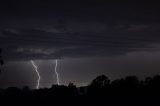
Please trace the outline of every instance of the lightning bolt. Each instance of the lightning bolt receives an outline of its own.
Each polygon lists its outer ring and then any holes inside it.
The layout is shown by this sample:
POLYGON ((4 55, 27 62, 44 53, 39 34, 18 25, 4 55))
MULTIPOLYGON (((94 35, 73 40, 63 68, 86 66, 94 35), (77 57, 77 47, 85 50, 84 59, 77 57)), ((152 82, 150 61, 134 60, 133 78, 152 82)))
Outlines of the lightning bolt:
POLYGON ((31 61, 30 61, 34 68, 37 74, 38 78, 36 89, 39 89, 39 85, 41 77, 40 76, 39 72, 38 71, 38 67, 32 59, 31 61))
POLYGON ((55 63, 56 61, 55 66, 55 71, 57 80, 57 84, 60 85, 59 79, 59 75, 57 71, 58 60, 56 58, 55 63))

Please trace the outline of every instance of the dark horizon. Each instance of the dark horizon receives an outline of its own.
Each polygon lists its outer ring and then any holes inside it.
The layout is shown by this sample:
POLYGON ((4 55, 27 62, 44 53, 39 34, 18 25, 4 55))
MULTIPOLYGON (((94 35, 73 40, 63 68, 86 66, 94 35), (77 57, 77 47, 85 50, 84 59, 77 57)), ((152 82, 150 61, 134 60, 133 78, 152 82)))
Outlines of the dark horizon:
POLYGON ((160 93, 159 88, 160 90, 160 75, 154 76, 152 79, 151 77, 147 78, 143 81, 137 80, 139 79, 135 76, 128 76, 125 78, 121 79, 117 79, 113 81, 110 81, 110 79, 104 75, 100 75, 93 79, 91 83, 87 86, 81 87, 77 87, 72 83, 71 82, 68 86, 58 85, 53 85, 51 88, 35 89, 34 90, 27 87, 27 86, 22 89, 21 89, 14 87, 10 87, 6 89, 0 89, 0 94, 1 104, 5 104, 6 105, 10 104, 15 105, 21 105, 25 103, 25 105, 34 105, 32 104, 41 105, 57 105, 62 106, 66 105, 73 106, 91 106, 108 105, 115 106, 119 105, 128 106, 132 106, 139 105, 137 106, 150 105, 156 105, 160 104, 159 101, 160 93))

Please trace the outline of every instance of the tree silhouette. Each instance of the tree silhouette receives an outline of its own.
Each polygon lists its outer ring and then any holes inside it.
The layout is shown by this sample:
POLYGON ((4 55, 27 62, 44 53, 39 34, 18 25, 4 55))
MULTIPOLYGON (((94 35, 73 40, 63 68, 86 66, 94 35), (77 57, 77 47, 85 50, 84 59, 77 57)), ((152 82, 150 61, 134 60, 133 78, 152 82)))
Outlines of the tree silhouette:
POLYGON ((15 103, 15 105, 21 101, 24 103, 29 103, 26 105, 37 104, 45 104, 45 106, 49 105, 55 105, 62 106, 66 105, 73 106, 88 106, 86 105, 93 106, 102 105, 115 106, 119 105, 126 106, 137 106, 135 105, 142 106, 149 105, 160 104, 159 101, 160 93, 159 89, 160 81, 160 76, 158 75, 157 75, 153 77, 149 77, 144 80, 140 81, 136 76, 128 76, 125 78, 118 79, 114 80, 111 82, 110 81, 105 75, 102 75, 97 77, 92 81, 90 85, 81 87, 76 87, 73 83, 69 83, 69 85, 68 86, 64 85, 54 85, 50 88, 45 88, 37 89, 33 90, 27 87, 25 87, 21 89, 14 87, 10 87, 6 89, 0 89, 0 96, 1 104, 4 103, 11 103, 15 103))
POLYGON ((97 77, 91 82, 91 86, 102 87, 103 87, 109 84, 110 82, 109 78, 104 75, 101 75, 97 77))
POLYGON ((134 87, 138 87, 140 83, 138 78, 135 76, 127 76, 125 79, 125 86, 128 87, 132 87, 130 88, 134 87))
POLYGON ((160 75, 156 75, 152 78, 148 77, 145 79, 145 83, 146 85, 151 87, 160 88, 160 75))

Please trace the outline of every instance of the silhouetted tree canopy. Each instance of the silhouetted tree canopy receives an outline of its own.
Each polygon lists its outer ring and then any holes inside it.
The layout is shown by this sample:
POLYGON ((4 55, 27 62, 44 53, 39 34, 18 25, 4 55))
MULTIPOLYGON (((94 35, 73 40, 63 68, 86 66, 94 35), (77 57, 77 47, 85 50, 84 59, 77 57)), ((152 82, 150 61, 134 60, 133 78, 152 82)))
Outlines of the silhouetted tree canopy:
POLYGON ((124 86, 131 87, 137 87, 139 84, 140 83, 137 77, 135 76, 127 76, 125 80, 125 84, 127 84, 124 86))
POLYGON ((104 105, 113 106, 146 106, 146 105, 150 106, 155 104, 153 103, 160 104, 159 100, 160 96, 160 76, 158 75, 157 75, 153 77, 147 77, 144 81, 140 81, 136 76, 128 76, 125 78, 118 79, 111 81, 104 75, 102 75, 97 77, 92 81, 90 85, 81 87, 76 87, 73 83, 69 83, 69 85, 68 86, 62 85, 54 85, 50 88, 37 89, 35 90, 31 89, 26 86, 21 89, 14 87, 10 87, 6 89, 0 89, 0 97, 1 103, 10 103, 14 103, 16 104, 22 102, 28 105, 34 104, 39 105, 44 104, 45 106, 50 105, 55 105, 62 106, 66 105, 73 106, 83 106, 87 105, 92 106, 100 106, 98 105, 106 106, 104 105))
POLYGON ((109 78, 104 75, 102 75, 97 77, 91 82, 91 86, 103 87, 109 84, 110 82, 109 78))

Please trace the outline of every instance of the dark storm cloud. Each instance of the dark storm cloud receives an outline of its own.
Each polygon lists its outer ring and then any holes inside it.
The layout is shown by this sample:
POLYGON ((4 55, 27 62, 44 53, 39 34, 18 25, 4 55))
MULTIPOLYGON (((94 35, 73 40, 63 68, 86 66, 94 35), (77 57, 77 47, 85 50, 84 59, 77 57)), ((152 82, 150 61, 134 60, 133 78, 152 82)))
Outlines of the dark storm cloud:
POLYGON ((13 1, 9 4, 4 2, 0 12, 2 16, 0 19, 1 24, 0 27, 0 44, 4 51, 3 54, 6 59, 26 60, 31 59, 48 59, 55 58, 72 57, 95 56, 104 56, 119 55, 123 55, 129 52, 136 51, 148 51, 159 50, 158 47, 152 46, 154 44, 160 44, 159 36, 160 32, 160 23, 159 8, 157 4, 151 3, 150 4, 144 3, 140 3, 136 4, 136 2, 116 4, 117 3, 104 3, 96 1, 76 2, 58 2, 48 1, 42 2, 38 1, 30 2, 25 2, 13 1))

